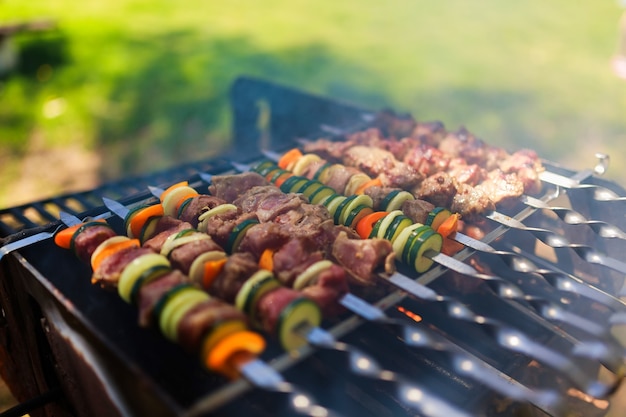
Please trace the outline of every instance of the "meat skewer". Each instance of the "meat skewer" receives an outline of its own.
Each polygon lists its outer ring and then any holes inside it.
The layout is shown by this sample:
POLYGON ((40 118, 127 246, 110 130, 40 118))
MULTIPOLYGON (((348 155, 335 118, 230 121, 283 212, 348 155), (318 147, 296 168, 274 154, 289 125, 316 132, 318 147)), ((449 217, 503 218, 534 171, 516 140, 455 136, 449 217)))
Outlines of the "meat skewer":
MULTIPOLYGON (((393 274, 390 278, 390 282, 397 286, 406 290, 419 298, 430 300, 448 305, 454 303, 454 300, 447 299, 444 297, 439 296, 429 289, 421 286, 415 282, 400 274, 393 274)), ((476 316, 465 308, 458 308, 451 311, 464 311, 462 319, 471 320, 484 323, 485 318, 476 316)), ((229 192, 234 189, 238 189, 238 187, 231 184, 224 188, 229 192)), ((502 327, 502 323, 492 322, 486 324, 490 326, 502 327)), ((615 359, 614 357, 612 366, 620 366, 615 363, 615 359)), ((538 350, 533 350, 532 354, 537 354, 538 350)), ((233 194, 239 194, 237 192, 233 194)))
MULTIPOLYGON (((198 344, 203 333, 202 352, 203 361, 208 368, 231 378, 242 376, 258 388, 300 398, 300 401, 292 401, 292 409, 299 414, 339 416, 336 412, 318 405, 301 390, 287 381, 275 370, 257 357, 264 347, 263 339, 257 335, 242 329, 243 324, 237 325, 242 313, 214 298, 198 297, 201 293, 185 283, 185 276, 178 271, 171 272, 165 258, 161 257, 167 263, 156 263, 145 260, 159 258, 161 255, 150 254, 133 244, 133 239, 118 236, 105 221, 90 221, 84 222, 66 213, 61 213, 62 220, 70 227, 56 238, 57 244, 71 250, 83 261, 87 259, 96 267, 95 273, 105 274, 104 268, 111 273, 117 269, 120 296, 127 302, 143 303, 142 296, 151 297, 155 291, 161 293, 157 301, 152 302, 154 315, 158 320, 163 333, 170 339, 183 344, 188 348, 198 344), (114 246, 124 242, 131 242, 126 248, 111 252, 114 246), (215 329, 207 331, 205 322, 215 320, 215 329), (141 285, 138 301, 133 296, 134 286, 141 285), (184 292, 194 295, 182 298, 173 291, 184 292), (161 267, 166 270, 155 276, 155 267, 161 267), (161 286, 164 281, 167 288, 158 290, 155 284, 161 286), (172 286, 166 281, 173 281, 168 277, 176 277, 172 286), (132 275, 137 278, 134 285, 127 282, 133 280, 132 275), (106 265, 117 262, 122 262, 120 266, 106 265), (147 286, 155 287, 148 291, 147 286)), ((413 399, 413 404, 418 410, 433 404, 441 406, 442 414, 438 412, 432 415, 444 416, 443 412, 460 417, 468 417, 466 413, 446 404, 442 401, 425 395, 423 399, 413 399)), ((358 359, 360 352, 351 351, 358 359)), ((406 389, 422 389, 406 385, 406 389)), ((367 356, 361 355, 362 360, 370 360, 367 356)), ((318 335, 324 341, 324 334, 318 335)))
MULTIPOLYGON (((453 240, 465 246, 489 255, 496 255, 514 270, 530 279, 533 286, 539 285, 537 278, 543 283, 550 283, 543 275, 549 275, 553 286, 564 292, 568 292, 589 298, 607 305, 616 305, 616 301, 619 301, 619 310, 623 309, 624 303, 590 284, 585 283, 580 279, 562 276, 557 281, 551 271, 542 270, 535 266, 531 261, 517 253, 495 249, 486 243, 472 238, 454 229, 445 234, 444 243, 453 240), (562 285, 564 280, 571 283, 571 285, 562 285)), ((389 200, 383 206, 392 210, 399 209, 414 221, 421 222, 434 226, 436 230, 441 231, 436 224, 442 224, 444 220, 439 221, 439 215, 444 219, 454 214, 442 208, 435 208, 427 202, 422 202, 405 196, 398 201, 395 199, 402 194, 396 193, 393 199, 378 199, 378 201, 389 200)), ((275 178, 298 177, 266 161, 254 168, 255 172, 261 172, 266 173, 266 178, 275 178)), ((588 320, 573 321, 587 331, 596 330, 594 334, 605 333, 604 329, 597 326, 590 326, 588 320)), ((240 164, 234 164, 239 171, 248 171, 251 167, 240 164)), ((557 294, 551 299, 555 302, 562 303, 562 295, 557 294)), ((278 159, 278 155, 266 152, 266 156, 278 159)), ((300 169, 306 169, 303 163, 299 163, 300 169)), ((532 199, 533 204, 538 204, 536 199, 532 199)), ((305 182, 304 191, 309 187, 305 182)), ((546 300, 536 300, 542 303, 546 300)), ((296 159, 295 164, 300 160, 296 159)))
MULTIPOLYGON (((527 231, 531 233, 538 239, 549 246, 556 248, 568 248, 574 251, 581 258, 590 263, 601 265, 617 271, 626 275, 626 264, 620 261, 610 257, 589 246, 572 243, 563 237, 549 230, 529 227, 525 225, 516 219, 501 214, 494 210, 489 213, 483 215, 484 216, 507 227, 527 231)), ((296 162, 300 162, 299 167, 304 173, 310 165, 315 165, 315 161, 310 158, 306 160, 304 155, 301 159, 296 152, 296 162)))
MULTIPOLYGON (((413 336, 408 343, 416 347, 436 350, 447 353, 458 360, 454 363, 465 364, 460 372, 476 379, 512 398, 525 401, 529 401, 543 408, 554 408, 554 393, 546 392, 533 392, 515 382, 511 386, 511 380, 495 369, 479 360, 457 346, 431 331, 426 327, 411 325, 388 318, 382 310, 360 299, 352 294, 348 293, 343 296, 341 301, 342 305, 366 320, 375 322, 380 325, 391 326, 406 335, 409 331, 413 336), (502 385, 502 378, 507 379, 507 384, 502 385)), ((349 352, 354 356, 356 350, 352 347, 333 340, 332 336, 316 327, 306 337, 312 345, 323 348, 349 352)), ((126 218, 125 208, 120 206, 111 200, 107 200, 107 206, 119 216, 124 215, 126 218)), ((378 375, 385 373, 387 379, 394 374, 389 371, 379 371, 378 375)), ((376 363, 369 358, 368 363, 376 363)), ((365 369, 359 372, 370 372, 365 369)), ((378 366, 371 366, 375 370, 378 366)), ((400 381, 401 379, 398 375, 396 378, 400 381)))
MULTIPOLYGON (((331 334, 320 328, 311 324, 308 317, 300 317, 303 322, 299 325, 291 326, 289 331, 297 332, 300 338, 319 348, 327 349, 349 355, 351 359, 361 363, 369 363, 368 367, 355 370, 357 374, 365 377, 381 379, 398 385, 402 391, 425 390, 419 386, 394 372, 381 368, 374 359, 355 347, 337 341, 331 334)), ((452 412, 452 415, 458 415, 457 411, 451 410, 433 395, 430 399, 427 395, 422 400, 416 401, 410 398, 403 399, 407 404, 419 410, 427 409, 428 404, 438 404, 441 409, 442 416, 446 412, 452 412)), ((116 215, 127 218, 130 213, 127 209, 112 200, 106 200, 109 208, 113 208, 116 215)), ((384 316, 376 307, 371 306, 368 312, 359 311, 361 315, 374 314, 384 316)), ((363 301, 354 296, 349 297, 351 303, 362 305, 363 301)), ((437 346, 436 349, 445 351, 450 348, 437 346)), ((145 243, 150 245, 150 238, 145 243)), ((484 367, 479 367, 483 372, 485 372, 484 367)), ((435 348, 429 344, 428 348, 435 348)), ((176 239, 169 241, 174 243, 176 239)), ((165 231, 158 234, 168 233, 165 231)), ((492 384, 497 387, 497 384, 492 384)))

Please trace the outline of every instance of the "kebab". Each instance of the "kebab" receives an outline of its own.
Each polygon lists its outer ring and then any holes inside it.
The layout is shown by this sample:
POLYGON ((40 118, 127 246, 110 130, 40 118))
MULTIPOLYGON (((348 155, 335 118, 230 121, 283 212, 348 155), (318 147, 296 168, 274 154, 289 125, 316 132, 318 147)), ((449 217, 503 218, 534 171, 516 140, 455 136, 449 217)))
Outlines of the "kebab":
MULTIPOLYGON (((429 205, 425 202, 419 205, 420 210, 410 209, 413 219, 416 212, 420 212, 421 218, 441 232, 446 242, 450 242, 454 239, 480 251, 505 256, 511 256, 519 258, 518 254, 497 251, 490 246, 460 233, 456 232, 455 221, 459 218, 447 210, 440 208, 427 212, 422 208, 429 205)), ((402 233, 411 233, 402 229, 408 230, 412 220, 406 216, 399 209, 391 212, 376 212, 365 217, 355 227, 363 238, 374 236, 384 237, 393 241, 396 235, 403 243, 402 233)), ((277 182, 282 180, 281 187, 295 185, 305 194, 312 189, 313 193, 307 194, 314 199, 319 191, 326 189, 328 193, 322 197, 327 198, 333 192, 326 185, 325 189, 319 181, 310 180, 283 169, 269 161, 258 164, 253 170, 260 173, 277 182)), ((596 336, 605 334, 604 330, 588 320, 580 317, 571 317, 577 320, 563 319, 573 323, 585 331, 596 336)), ((307 158, 297 150, 286 153, 287 158, 281 158, 279 165, 285 166, 289 165, 298 167, 305 170, 307 166, 300 161, 307 158), (294 158, 294 153, 301 156, 294 158)), ((589 295, 586 291, 582 291, 576 286, 569 286, 569 292, 578 294, 596 300, 595 296, 599 290, 592 288, 593 294, 589 295)), ((532 279, 531 285, 535 286, 540 285, 535 279, 543 276, 527 271, 521 271, 525 277, 532 279)), ((389 203, 397 205, 406 210, 407 203, 411 204, 415 202, 412 198, 404 199, 400 205, 393 199, 389 199, 389 203)), ((562 295, 556 293, 552 299, 559 303, 563 303, 562 295)), ((537 300, 542 306, 546 301, 550 304, 553 302, 546 300, 537 300)), ((458 265, 451 265, 451 269, 458 271, 458 265)), ((570 317, 569 313, 562 311, 563 317, 570 317)), ((447 252, 457 250, 456 246, 447 252)), ((322 200, 316 202, 323 203, 326 201, 322 200)))
MULTIPOLYGON (((432 123, 415 123, 413 127, 400 131, 382 126, 346 134, 344 140, 337 142, 322 139, 304 144, 307 150, 321 153, 334 161, 348 160, 347 165, 362 164, 375 170, 373 160, 382 157, 389 160, 383 163, 393 166, 400 162, 397 169, 416 172, 422 179, 440 172, 449 173, 460 182, 475 186, 485 181, 493 181, 495 173, 507 176, 508 189, 513 185, 516 190, 522 188, 525 193, 534 194, 542 188, 539 179, 540 174, 544 169, 535 151, 524 149, 510 154, 502 148, 490 145, 479 139, 466 129, 462 128, 455 132, 446 131, 442 124, 432 123), (376 148, 386 152, 365 155, 364 152, 374 150, 366 148, 376 148), (407 164, 406 169, 401 164, 407 164)), ((497 185, 490 190, 496 191, 495 201, 511 196, 511 190, 501 189, 497 185), (496 195, 501 192, 501 196, 496 195)))
POLYGON ((177 342, 188 352, 196 352, 207 368, 230 377, 237 375, 240 360, 250 361, 264 350, 265 343, 262 337, 248 329, 247 320, 242 313, 226 303, 210 297, 191 283, 188 277, 172 268, 167 259, 141 247, 138 240, 120 236, 103 219, 79 223, 57 232, 54 239, 58 246, 70 250, 82 261, 91 265, 93 272, 92 282, 106 282, 109 288, 116 288, 121 298, 128 303, 136 305, 140 311, 140 326, 156 325, 169 340, 177 342))
MULTIPOLYGON (((223 197, 232 199, 239 195, 247 188, 252 187, 251 190, 256 189, 253 194, 259 193, 260 187, 250 185, 255 182, 264 183, 263 178, 256 174, 250 173, 231 176, 219 176, 210 178, 213 180, 209 189, 219 197, 223 197)), ((451 300, 446 299, 433 293, 432 290, 428 290, 406 277, 400 274, 394 274, 389 278, 389 282, 420 298, 450 304, 451 300)), ((600 360, 609 363, 610 369, 620 369, 621 365, 621 356, 613 357, 611 353, 606 356, 602 353, 600 360)), ((504 284, 500 278, 494 277, 489 278, 486 276, 479 274, 474 270, 470 275, 475 276, 481 279, 498 279, 503 286, 503 294, 513 295, 520 292, 514 290, 509 285, 505 291, 504 284)), ((547 323, 540 317, 532 315, 528 316, 540 324, 550 329, 555 329, 553 325, 547 323)), ((464 268, 461 268, 462 273, 468 274, 468 269, 472 270, 474 269, 464 264, 460 263, 464 268)), ((565 336, 565 339, 575 344, 579 344, 579 341, 569 336, 565 336)), ((597 360, 596 353, 584 352, 583 356, 591 355, 597 360)), ((179 205, 183 202, 179 200, 173 205, 179 205)), ((524 314, 528 315, 530 312, 519 310, 524 314)), ((184 195, 186 191, 180 191, 180 195, 184 195)), ((526 351, 525 353, 535 354, 535 352, 526 351)), ((470 312, 466 318, 473 317, 470 312)), ((192 188, 185 185, 181 188, 192 188)), ((477 320, 484 320, 484 318, 478 318, 477 320)), ((175 202, 177 198, 170 201, 175 202)), ((239 200, 240 203, 246 200, 239 200)), ((557 328, 557 335, 560 331, 557 328)), ((465 307, 463 311, 468 311, 465 307)))
MULTIPOLYGON (((483 363, 474 363, 476 359, 449 342, 437 339, 437 343, 418 343, 414 346, 430 348, 443 351, 459 358, 472 361, 480 372, 486 371, 492 378, 487 384, 516 398, 538 403, 545 407, 552 407, 555 400, 552 393, 546 392, 534 393, 516 382, 512 390, 508 387, 503 390, 503 386, 495 381, 504 376, 488 365, 483 363)), ((343 352, 349 352, 353 359, 364 358, 370 363, 374 361, 355 348, 345 344, 334 341, 332 336, 319 328, 311 328, 311 322, 304 327, 310 332, 306 338, 316 346, 343 352)), ((374 320, 401 328, 406 330, 404 325, 400 325, 387 318, 383 312, 376 307, 370 305, 351 294, 343 294, 343 304, 354 312, 369 320, 374 320)), ((184 234, 176 231, 180 228, 174 225, 172 234, 168 229, 157 233, 154 237, 144 236, 146 240, 143 247, 152 246, 154 240, 163 241, 164 234, 169 234, 161 246, 161 252, 169 252, 174 245, 178 250, 184 248, 185 244, 176 247, 176 240, 183 239, 194 236, 203 236, 199 231, 188 232, 189 229, 183 229, 184 234)), ((148 219, 143 213, 151 213, 153 217, 163 214, 160 221, 169 224, 177 224, 174 220, 162 211, 151 206, 141 206, 138 210, 130 211, 125 215, 125 230, 135 231, 143 228, 138 219, 148 219)), ((388 381, 406 385, 411 384, 402 377, 388 370, 370 371, 364 369, 359 371, 365 376, 383 378, 388 381)), ((120 215, 124 213, 112 200, 107 200, 107 205, 120 215)), ((241 293, 246 288, 254 288, 246 285, 253 281, 253 286, 261 282, 252 278, 243 285, 241 293)), ((238 308, 245 309, 240 302, 239 293, 236 302, 238 308)), ((210 263, 200 255, 196 258, 201 262, 210 263)), ((478 376, 478 372, 474 374, 466 369, 465 373, 474 377, 478 376)), ((288 331, 303 333, 292 326, 288 331)), ((308 317, 298 317, 303 321, 311 321, 308 317)), ((313 272, 309 267, 305 274, 309 275, 313 272)), ((412 330, 418 334, 422 334, 423 330, 412 330)), ((156 231, 161 229, 157 224, 156 231)), ((238 256, 239 252, 230 256, 238 256)), ((436 335, 430 335, 431 340, 436 335)), ((183 220, 178 221, 184 225, 183 220)))
MULTIPOLYGON (((397 326, 399 325, 386 318, 383 312, 348 293, 342 296, 342 304, 355 313, 368 320, 374 320, 378 322, 390 324, 397 326)), ((458 348, 446 341, 446 343, 439 339, 436 340, 440 340, 436 343, 437 349, 451 352, 455 355, 460 355, 465 358, 466 353, 458 351, 458 348)), ((179 195, 193 195, 194 199, 198 200, 202 197, 206 199, 213 196, 201 196, 190 191, 185 184, 178 184, 172 188, 186 189, 183 191, 179 191, 179 195)), ((522 397, 527 401, 530 394, 531 402, 541 401, 545 407, 545 402, 550 394, 546 393, 541 393, 538 395, 527 393, 522 397)), ((168 203, 167 208, 163 211, 173 212, 173 207, 168 204, 175 200, 166 197, 168 193, 160 192, 158 194, 168 203)), ((113 202, 109 200, 106 205, 119 215, 123 213, 113 202)), ((139 225, 135 224, 135 227, 128 227, 129 223, 134 223, 131 216, 129 219, 130 213, 126 214, 126 228, 130 230, 134 228, 137 229, 139 225)), ((338 346, 329 345, 327 340, 321 347, 338 349, 338 346)), ((494 388, 501 391, 504 386, 488 384, 494 388)), ((499 375, 497 371, 488 367, 488 373, 496 372, 499 375)), ((313 342, 316 346, 320 346, 319 341, 313 340, 313 342)), ((220 206, 216 206, 207 210, 207 212, 216 209, 220 206)), ((514 392, 514 395, 519 398, 520 392, 514 392)), ((427 340, 433 340, 434 335, 430 335, 427 340)), ((147 212, 151 211, 149 207, 142 209, 147 212)), ((479 364, 479 369, 483 368, 485 364, 479 364)), ((197 205, 196 202, 189 202, 190 205, 197 205)), ((434 345, 427 344, 429 348, 434 348, 434 345)), ((140 215, 142 210, 138 210, 136 215, 140 215)), ((182 215, 184 211, 180 211, 180 206, 178 210, 182 215)), ((401 325, 403 329, 407 325, 401 325)), ((464 369, 465 373, 469 369, 464 369)), ((173 192, 170 189, 166 191, 173 192)), ((345 346, 340 349, 346 349, 345 346)), ((509 391, 508 388, 503 391, 509 391)), ((512 393, 508 392, 509 396, 512 393)), ((517 389, 512 390, 517 391, 517 389)))

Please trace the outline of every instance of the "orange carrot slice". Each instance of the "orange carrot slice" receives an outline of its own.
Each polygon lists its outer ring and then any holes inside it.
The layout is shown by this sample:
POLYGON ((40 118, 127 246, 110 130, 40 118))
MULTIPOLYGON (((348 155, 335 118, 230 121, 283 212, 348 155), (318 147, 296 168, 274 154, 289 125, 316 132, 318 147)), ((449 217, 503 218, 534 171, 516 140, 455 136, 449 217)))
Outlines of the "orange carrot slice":
POLYGON ((302 152, 297 148, 293 148, 285 153, 280 159, 278 162, 278 166, 283 169, 288 169, 289 166, 301 157, 303 156, 302 152))
MULTIPOLYGON (((129 239, 127 240, 121 241, 108 246, 101 250, 99 252, 96 257, 92 257, 91 262, 92 270, 96 271, 104 260, 115 253, 127 248, 135 247, 139 248, 141 245, 139 239, 129 239)), ((106 241, 101 244, 105 245, 106 241)))
POLYGON ((276 250, 268 248, 263 251, 263 252, 259 260, 259 268, 264 269, 269 271, 273 271, 273 258, 275 251, 276 250))
POLYGON ((454 213, 445 220, 442 223, 438 228, 437 232, 443 236, 441 237, 447 238, 458 230, 458 224, 460 217, 459 213, 454 213))
POLYGON ((382 182, 380 178, 378 177, 377 177, 369 181, 367 181, 361 185, 355 190, 355 194, 364 194, 365 190, 370 187, 373 186, 382 186, 382 182))
POLYGON ((208 289, 215 278, 219 275, 227 261, 226 256, 224 258, 206 262, 204 265, 204 271, 202 283, 204 288, 208 289))
POLYGON ((218 342, 210 351, 205 353, 205 364, 209 369, 233 379, 239 377, 239 372, 238 368, 240 364, 250 360, 260 354, 265 348, 265 340, 259 334, 249 331, 240 331, 228 335, 218 342))
POLYGON ((143 227, 148 220, 153 217, 158 217, 164 215, 164 210, 162 204, 156 204, 140 210, 133 214, 129 222, 129 229, 128 231, 131 238, 134 238, 139 236, 143 227))
POLYGON ((390 212, 374 212, 365 216, 360 220, 358 222, 356 226, 356 230, 359 235, 362 239, 367 239, 372 231, 374 226, 377 221, 386 216, 390 212))
POLYGON ((163 202, 166 196, 173 190, 180 187, 184 186, 188 186, 188 181, 181 181, 181 182, 174 184, 169 187, 162 193, 160 197, 159 197, 161 202, 163 202))
MULTIPOLYGON (((70 249, 72 244, 72 240, 74 236, 78 229, 82 227, 86 223, 81 223, 76 225, 68 227, 68 228, 61 230, 54 235, 54 241, 56 245, 65 249, 70 249)), ((106 220, 102 219, 92 220, 96 222, 106 223, 106 220)))

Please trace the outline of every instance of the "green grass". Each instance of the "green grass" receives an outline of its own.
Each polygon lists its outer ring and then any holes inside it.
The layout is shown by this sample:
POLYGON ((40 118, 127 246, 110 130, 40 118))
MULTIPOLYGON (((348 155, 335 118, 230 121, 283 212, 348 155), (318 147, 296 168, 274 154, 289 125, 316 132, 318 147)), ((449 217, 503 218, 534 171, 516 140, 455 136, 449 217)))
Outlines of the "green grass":
POLYGON ((224 149, 229 138, 227 90, 236 76, 247 73, 376 109, 387 106, 409 112, 421 119, 439 119, 452 130, 463 125, 489 142, 510 148, 533 147, 543 156, 580 168, 594 164, 593 151, 607 151, 613 158, 612 178, 621 179, 625 173, 626 83, 613 76, 608 63, 615 48, 619 7, 611 2, 586 2, 577 5, 565 0, 512 2, 492 0, 431 2, 416 0, 323 2, 308 0, 284 0, 211 2, 192 0, 184 2, 134 0, 82 1, 4 0, 0 5, 2 22, 49 16, 58 22, 58 31, 45 35, 16 37, 26 59, 21 70, 0 82, 0 206, 12 205, 5 191, 30 139, 37 134, 49 148, 75 142, 102 153, 101 179, 140 173, 211 155, 224 149), (56 109, 62 110, 57 117, 46 117, 42 109, 56 109))

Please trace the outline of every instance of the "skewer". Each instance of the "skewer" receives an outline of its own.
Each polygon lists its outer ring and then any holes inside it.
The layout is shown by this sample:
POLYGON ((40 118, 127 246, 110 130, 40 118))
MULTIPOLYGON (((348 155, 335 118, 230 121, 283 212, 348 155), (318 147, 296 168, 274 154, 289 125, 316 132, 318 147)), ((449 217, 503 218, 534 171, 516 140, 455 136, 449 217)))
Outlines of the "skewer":
POLYGON ((598 220, 592 220, 588 219, 580 213, 570 208, 564 207, 559 207, 551 206, 541 200, 525 195, 519 199, 525 204, 536 209, 540 209, 549 210, 557 214, 560 219, 565 223, 571 225, 587 225, 599 236, 603 238, 614 238, 624 240, 626 240, 626 233, 616 226, 606 222, 598 220))
MULTIPOLYGON (((358 364, 351 369, 357 375, 380 380, 397 385, 398 393, 405 393, 399 397, 406 405, 426 415, 444 417, 450 416, 459 417, 470 417, 466 412, 448 404, 427 388, 409 380, 397 373, 383 368, 370 356, 353 346, 337 341, 332 334, 319 327, 311 327, 304 321, 297 334, 313 346, 345 354, 349 356, 352 363, 358 364)), ((299 396, 303 395, 297 388, 279 378, 279 374, 266 364, 257 358, 250 367, 243 365, 240 373, 256 387, 299 396), (275 372, 270 374, 268 367, 275 372)), ((517 389, 507 389, 506 394, 513 394, 515 398, 522 398, 527 401, 530 399, 543 405, 556 398, 554 393, 535 393, 518 383, 517 389)), ((118 202, 107 198, 103 198, 106 207, 114 214, 123 219, 127 216, 129 209, 118 202)), ((500 374, 492 369, 491 374, 495 380, 487 380, 487 384, 495 389, 500 389, 502 382, 500 374)), ((486 363, 482 368, 477 366, 475 372, 466 372, 466 374, 475 378, 489 374, 486 363)), ((367 303, 353 295, 344 304, 345 306, 362 305, 367 303)), ((472 360, 457 353, 456 358, 459 362, 472 360)), ((310 415, 315 415, 316 410, 310 409, 310 415)), ((70 219, 69 215, 63 213, 63 218, 70 219)), ((432 350, 438 346, 429 346, 432 350)), ((486 382, 479 378, 478 382, 486 382)))
POLYGON ((64 226, 60 225, 52 232, 40 232, 24 237, 15 236, 15 239, 1 247, 0 248, 0 260, 6 255, 12 252, 26 247, 39 242, 52 238, 56 232, 60 230, 64 226))
MULTIPOLYGON (((508 253, 503 251, 499 252, 496 251, 486 243, 476 240, 459 232, 455 232, 450 238, 466 246, 485 253, 496 253, 502 255, 503 259, 508 262, 513 270, 530 274, 531 279, 539 278, 542 282, 546 280, 529 269, 532 265, 526 263, 518 254, 508 253)), ((502 214, 496 211, 486 212, 486 217, 503 225, 509 228, 517 228, 528 229, 525 225, 518 220, 502 214)), ((588 252, 586 257, 596 263, 602 261, 606 264, 616 267, 620 266, 605 256, 600 259, 596 251, 592 250, 589 254, 588 252)), ((280 159, 280 155, 272 151, 263 151, 263 153, 269 160, 276 161, 280 159)), ((250 166, 233 162, 233 166, 240 171, 246 171, 250 170, 250 166)), ((544 207, 550 207, 541 200, 529 198, 528 203, 540 204, 544 207)), ((572 292, 576 292, 581 287, 572 285, 568 287, 572 292)), ((570 245, 571 248, 577 250, 582 253, 585 249, 583 248, 575 249, 575 245, 570 245)), ((590 174, 581 173, 581 178, 590 174)), ((584 291, 587 293, 595 291, 584 291)), ((559 298, 555 299, 560 302, 559 298)), ((626 264, 622 267, 626 268, 626 264)))
MULTIPOLYGON (((554 410, 558 396, 553 391, 533 391, 452 343, 438 335, 424 326, 419 327, 388 318, 383 311, 352 294, 347 294, 339 301, 343 306, 365 320, 398 329, 399 333, 404 336, 405 343, 414 347, 439 351, 449 355, 456 371, 486 385, 495 390, 511 398, 532 403, 543 409, 554 410)), ((358 367, 352 371, 363 376, 381 379, 398 384, 401 392, 411 389, 425 390, 421 387, 417 388, 398 374, 381 368, 373 359, 354 347, 337 341, 331 334, 318 327, 302 329, 300 333, 312 346, 347 353, 351 358, 351 363, 367 364, 367 367, 358 367)), ((107 208, 120 217, 126 217, 127 208, 113 200, 104 199, 107 208)), ((152 191, 160 195, 156 188, 152 187, 152 191)))
MULTIPOLYGON (((390 277, 380 277, 384 279, 390 279, 390 282, 418 298, 442 304, 445 310, 451 318, 461 319, 488 326, 491 329, 496 328, 496 333, 508 327, 504 324, 494 320, 487 323, 484 317, 476 315, 466 308, 462 308, 455 300, 439 296, 430 289, 400 274, 396 273, 390 277)), ((590 357, 597 361, 599 355, 608 363, 607 367, 621 374, 621 352, 617 356, 612 353, 607 354, 607 349, 598 349, 596 345, 579 344, 573 353, 585 357, 590 357)), ((555 360, 559 362, 562 358, 556 359, 557 355, 546 353, 546 349, 527 349, 527 344, 533 344, 529 341, 525 345, 523 350, 517 350, 532 355, 540 361, 550 363, 555 360)), ((561 330, 542 320, 541 317, 530 316, 534 321, 538 321, 542 326, 546 326, 550 331, 574 344, 579 342, 568 335, 563 335, 561 330)), ((151 192, 158 196, 163 191, 152 186, 151 192)), ((598 395, 601 391, 595 391, 599 386, 587 386, 598 395)), ((522 314, 529 315, 527 310, 519 310, 522 314)), ((518 346, 504 346, 510 349, 514 349, 518 346)), ((581 375, 572 376, 580 381, 581 375)), ((514 308, 519 308, 516 303, 512 303, 514 308)), ((446 257, 442 259, 450 259, 454 261, 453 258, 446 257)), ((463 267, 468 266, 459 262, 463 267)), ((468 272, 464 267, 463 273, 468 272)), ((605 348, 605 343, 600 345, 605 348)), ((564 368, 558 365, 560 370, 564 368)), ((522 339, 516 338, 517 342, 522 339)), ((574 374, 579 373, 574 370, 574 374)))
MULTIPOLYGON (((528 302, 534 304, 532 308, 536 310, 540 315, 549 320, 565 321, 595 336, 607 336, 607 332, 604 327, 596 324, 584 318, 564 310, 555 303, 564 304, 563 295, 559 294, 548 293, 551 298, 547 299, 545 295, 540 297, 526 294, 515 285, 499 277, 480 274, 473 268, 465 264, 455 261, 443 254, 432 254, 425 253, 426 257, 448 268, 460 273, 484 280, 497 293, 502 297, 514 300, 528 306, 528 302)), ((532 267, 519 255, 511 252, 497 251, 488 244, 465 235, 457 231, 450 237, 466 246, 482 252, 501 255, 504 260, 509 262, 516 266, 515 270, 522 274, 526 283, 534 286, 538 285, 537 280, 547 283, 543 276, 527 269, 532 267)), ((234 167, 241 171, 250 171, 250 166, 236 163, 232 163, 234 167)), ((201 173, 199 177, 209 184, 211 180, 209 175, 201 173)), ((570 286, 571 293, 577 293, 578 286, 570 286)), ((272 153, 266 152, 266 156, 277 157, 272 153)))
MULTIPOLYGON (((296 386, 284 380, 281 374, 250 352, 241 352, 241 354, 231 356, 228 360, 228 365, 234 369, 254 386, 264 390, 288 395, 293 398, 297 397, 299 401, 290 401, 291 408, 296 413, 313 417, 323 415, 340 417, 341 414, 319 405, 309 396, 302 390, 296 386)), ((61 220, 68 228, 84 222, 70 214, 65 212, 60 213, 61 220)), ((460 417, 467 416, 464 414, 453 414, 460 417)))

